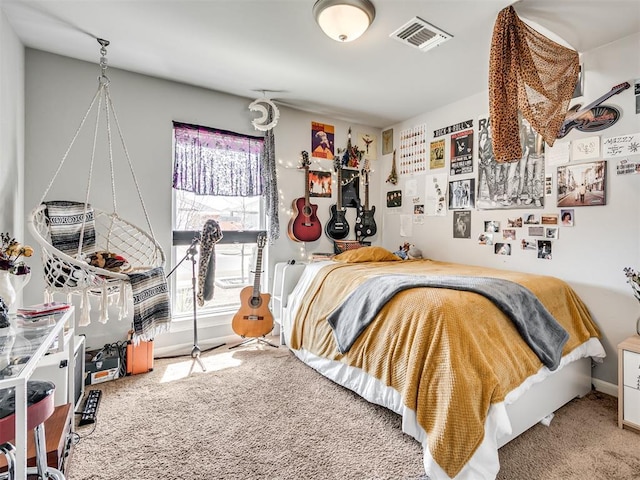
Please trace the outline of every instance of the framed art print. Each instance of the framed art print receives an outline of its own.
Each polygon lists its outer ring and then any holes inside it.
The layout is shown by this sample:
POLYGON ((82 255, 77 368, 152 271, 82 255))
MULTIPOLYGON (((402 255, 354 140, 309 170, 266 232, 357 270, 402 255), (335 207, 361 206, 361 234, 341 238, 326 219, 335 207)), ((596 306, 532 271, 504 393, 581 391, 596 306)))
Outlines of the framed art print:
POLYGON ((562 165, 557 168, 557 207, 594 206, 606 205, 606 172, 607 162, 602 160, 600 161, 571 165, 562 165))

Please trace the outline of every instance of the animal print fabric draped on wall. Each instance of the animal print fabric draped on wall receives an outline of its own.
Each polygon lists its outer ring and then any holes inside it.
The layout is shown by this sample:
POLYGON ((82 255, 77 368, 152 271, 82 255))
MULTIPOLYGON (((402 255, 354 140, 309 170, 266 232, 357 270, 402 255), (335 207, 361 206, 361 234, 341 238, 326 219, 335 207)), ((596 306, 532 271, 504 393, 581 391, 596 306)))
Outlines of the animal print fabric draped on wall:
POLYGON ((578 52, 554 42, 525 24, 517 15, 514 9, 511 5, 500 12, 495 23, 491 46, 489 73, 489 93, 493 148, 497 163, 511 162, 521 158, 522 150, 519 134, 518 111, 543 138, 548 145, 553 145, 564 120, 578 77, 579 69, 579 61, 578 52))

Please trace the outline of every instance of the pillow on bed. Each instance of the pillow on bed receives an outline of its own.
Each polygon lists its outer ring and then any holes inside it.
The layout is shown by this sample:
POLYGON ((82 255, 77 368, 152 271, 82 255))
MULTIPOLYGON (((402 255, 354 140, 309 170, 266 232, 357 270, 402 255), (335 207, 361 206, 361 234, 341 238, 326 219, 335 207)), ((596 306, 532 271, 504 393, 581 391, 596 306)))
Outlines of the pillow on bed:
POLYGON ((373 262, 390 261, 401 261, 402 259, 382 247, 376 246, 366 246, 360 248, 346 251, 333 257, 334 261, 349 263, 373 262))

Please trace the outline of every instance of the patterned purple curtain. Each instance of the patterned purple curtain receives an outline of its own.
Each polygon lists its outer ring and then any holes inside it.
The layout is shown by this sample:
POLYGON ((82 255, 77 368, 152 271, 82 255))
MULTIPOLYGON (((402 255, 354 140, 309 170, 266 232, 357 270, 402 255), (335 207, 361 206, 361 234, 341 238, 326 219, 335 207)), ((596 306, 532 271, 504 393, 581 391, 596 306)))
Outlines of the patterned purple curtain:
POLYGON ((173 122, 175 139, 174 158, 173 188, 192 192, 201 195, 228 196, 239 196, 244 197, 261 195, 263 191, 262 154, 264 141, 262 137, 254 137, 185 123, 173 122))

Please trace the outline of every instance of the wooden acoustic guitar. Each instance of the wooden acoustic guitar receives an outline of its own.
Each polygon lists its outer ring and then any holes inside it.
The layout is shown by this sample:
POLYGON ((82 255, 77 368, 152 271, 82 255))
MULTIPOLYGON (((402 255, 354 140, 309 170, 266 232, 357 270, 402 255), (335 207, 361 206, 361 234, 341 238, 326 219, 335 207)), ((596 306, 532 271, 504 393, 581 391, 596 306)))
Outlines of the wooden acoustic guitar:
MULTIPOLYGON (((330 207, 331 217, 329 221, 325 225, 325 232, 328 237, 334 240, 340 240, 346 238, 350 232, 350 227, 346 219, 346 209, 342 205, 342 160, 341 156, 336 156, 334 159, 334 168, 337 174, 337 183, 336 187, 337 191, 337 203, 330 207)), ((348 151, 345 155, 348 155, 348 151)))
POLYGON ((253 287, 249 286, 243 288, 240 293, 241 307, 232 319, 232 328, 235 333, 243 337, 250 337, 255 338, 264 336, 271 332, 274 326, 274 321, 273 316, 269 308, 269 303, 271 295, 267 293, 260 293, 260 281, 262 266, 262 252, 266 242, 266 234, 260 234, 257 239, 258 248, 253 287))
MULTIPOLYGON (((591 110, 596 107, 609 98, 617 94, 626 89, 630 88, 630 82, 624 82, 615 86, 607 93, 588 105, 581 109, 580 108, 582 105, 578 104, 569 109, 566 115, 563 123, 557 136, 557 138, 562 138, 568 134, 571 129, 575 127, 579 130, 584 126, 592 122, 593 122, 591 110)), ((605 124, 604 128, 615 122, 611 122, 610 124, 605 124)), ((592 129, 591 131, 596 131, 596 129, 592 129)))
POLYGON ((377 227, 374 216, 375 214, 375 206, 369 207, 369 180, 370 166, 369 159, 365 159, 364 166, 361 172, 365 190, 365 200, 364 207, 359 203, 355 228, 357 240, 361 240, 367 237, 375 235, 377 232, 377 227))
POLYGON ((317 240, 322 235, 322 227, 317 215, 317 205, 310 203, 309 198, 310 193, 309 188, 309 168, 310 164, 308 152, 304 151, 302 153, 301 167, 305 172, 305 196, 296 199, 293 203, 294 216, 290 220, 288 228, 288 234, 291 240, 299 242, 309 242, 317 240))

